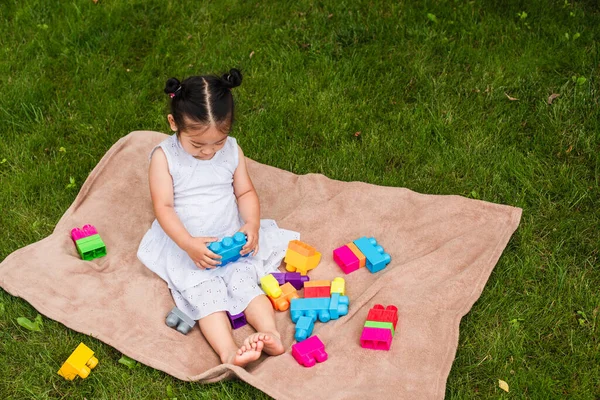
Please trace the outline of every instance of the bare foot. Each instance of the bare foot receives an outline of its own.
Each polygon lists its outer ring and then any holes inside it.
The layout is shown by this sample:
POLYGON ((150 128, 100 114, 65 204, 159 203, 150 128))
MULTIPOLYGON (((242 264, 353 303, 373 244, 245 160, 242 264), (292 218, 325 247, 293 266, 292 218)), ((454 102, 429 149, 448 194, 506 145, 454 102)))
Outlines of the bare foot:
POLYGON ((283 345, 278 334, 257 332, 257 333, 251 335, 245 339, 244 344, 246 346, 251 346, 252 343, 258 342, 262 342, 264 345, 264 350, 266 354, 273 355, 278 355, 283 354, 285 350, 283 345))
POLYGON ((264 345, 262 341, 256 341, 247 346, 247 345, 241 346, 230 358, 228 362, 237 366, 244 367, 249 363, 256 360, 260 357, 264 345))

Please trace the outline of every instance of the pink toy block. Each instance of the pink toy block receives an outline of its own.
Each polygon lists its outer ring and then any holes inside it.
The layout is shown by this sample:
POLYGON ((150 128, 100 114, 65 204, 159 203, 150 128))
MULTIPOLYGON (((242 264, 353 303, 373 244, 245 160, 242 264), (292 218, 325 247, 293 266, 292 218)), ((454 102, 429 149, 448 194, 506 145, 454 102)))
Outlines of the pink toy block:
POLYGON ((369 311, 367 318, 367 321, 386 322, 391 322, 395 330, 398 320, 398 310, 396 306, 390 305, 384 308, 384 306, 380 304, 375 304, 369 311))
POLYGON ((71 232, 71 236, 74 241, 76 241, 83 238, 94 235, 98 233, 96 229, 93 225, 84 225, 82 229, 76 228, 72 229, 71 232))
POLYGON ((307 367, 311 367, 315 365, 316 362, 322 362, 327 361, 328 355, 325 351, 325 347, 319 338, 315 335, 301 342, 297 343, 292 346, 292 355, 300 365, 307 367))
POLYGON ((360 268, 360 261, 351 249, 345 245, 338 248, 333 251, 333 256, 334 260, 346 274, 348 274, 360 268))
POLYGON ((378 328, 364 327, 362 333, 360 340, 361 347, 369 349, 384 350, 389 351, 391 346, 392 338, 392 333, 390 329, 378 328))

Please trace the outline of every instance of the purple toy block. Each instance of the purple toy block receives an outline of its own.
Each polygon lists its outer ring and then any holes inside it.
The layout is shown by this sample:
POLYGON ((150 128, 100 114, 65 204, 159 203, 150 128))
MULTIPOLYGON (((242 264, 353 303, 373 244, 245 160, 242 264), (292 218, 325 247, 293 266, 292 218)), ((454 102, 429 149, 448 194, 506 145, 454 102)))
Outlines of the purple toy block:
POLYGON ((243 312, 235 315, 231 315, 227 310, 227 315, 233 328, 233 329, 237 329, 241 327, 246 325, 247 323, 245 316, 243 312))
POLYGON ((327 322, 331 319, 336 319, 347 314, 349 305, 349 298, 346 296, 341 296, 337 293, 334 293, 335 297, 332 303, 333 297, 317 298, 307 298, 291 299, 290 314, 292 321, 296 323, 300 317, 305 316, 310 317, 314 322, 317 318, 322 322, 327 322))
POLYGON ((76 228, 72 229, 71 232, 71 236, 74 241, 76 241, 83 238, 94 235, 98 233, 96 229, 93 225, 84 225, 82 229, 76 228))
POLYGON ((302 289, 305 281, 306 282, 310 280, 311 279, 307 276, 309 275, 304 275, 304 276, 297 272, 287 272, 285 278, 286 282, 287 282, 291 283, 294 288, 298 290, 302 289))
POLYGON ((360 340, 361 347, 370 349, 383 350, 389 351, 391 346, 392 338, 392 333, 390 329, 380 328, 364 327, 362 333, 360 340))
POLYGON ((290 272, 284 273, 278 272, 276 273, 271 273, 275 278, 279 284, 279 285, 283 285, 288 282, 297 290, 303 289, 304 282, 311 280, 307 275, 304 276, 299 273, 295 272, 290 272))
POLYGON ((322 362, 327 361, 328 355, 325 350, 325 346, 317 336, 315 335, 301 342, 292 345, 292 355, 298 363, 306 367, 310 367, 314 366, 316 362, 322 362))
POLYGON ((280 286, 285 284, 286 282, 286 273, 276 272, 275 273, 271 273, 271 274, 277 281, 280 286))

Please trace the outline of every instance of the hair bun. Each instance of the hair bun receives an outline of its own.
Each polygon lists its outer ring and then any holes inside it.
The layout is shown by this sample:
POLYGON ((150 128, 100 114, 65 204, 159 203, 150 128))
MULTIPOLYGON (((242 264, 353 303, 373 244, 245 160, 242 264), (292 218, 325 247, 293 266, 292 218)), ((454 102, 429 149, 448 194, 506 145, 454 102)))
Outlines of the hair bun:
POLYGON ((240 86, 242 82, 242 75, 240 70, 233 68, 231 69, 230 69, 229 73, 225 74, 222 76, 222 80, 224 84, 227 88, 232 88, 240 86))
POLYGON ((164 91, 167 94, 171 94, 175 93, 180 89, 181 85, 180 81, 176 78, 171 78, 169 79, 168 79, 165 86, 164 91))

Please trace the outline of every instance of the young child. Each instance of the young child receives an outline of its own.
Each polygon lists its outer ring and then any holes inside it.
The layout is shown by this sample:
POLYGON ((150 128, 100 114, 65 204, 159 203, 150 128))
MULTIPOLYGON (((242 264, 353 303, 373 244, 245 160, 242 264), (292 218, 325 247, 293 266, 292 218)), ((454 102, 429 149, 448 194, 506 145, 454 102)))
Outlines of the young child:
POLYGON ((298 233, 279 229, 274 221, 260 219, 259 200, 247 170, 244 154, 234 138, 229 136, 234 117, 234 105, 231 89, 240 85, 242 80, 241 72, 232 68, 229 73, 222 76, 192 76, 181 82, 174 78, 168 79, 164 92, 170 95, 171 114, 167 115, 170 126, 175 133, 154 148, 150 154, 149 185, 156 219, 141 241, 138 251, 140 261, 167 282, 178 308, 197 321, 202 333, 223 362, 243 366, 259 357, 262 351, 271 355, 283 354, 284 350, 275 324, 273 307, 260 288, 259 278, 277 268, 283 258, 289 241, 300 237, 298 233), (247 243, 240 254, 253 254, 221 267, 216 267, 220 257, 209 250, 207 244, 242 231, 247 237, 247 243), (241 347, 235 345, 226 311, 234 315, 243 311, 248 322, 258 332, 247 337, 241 347))

